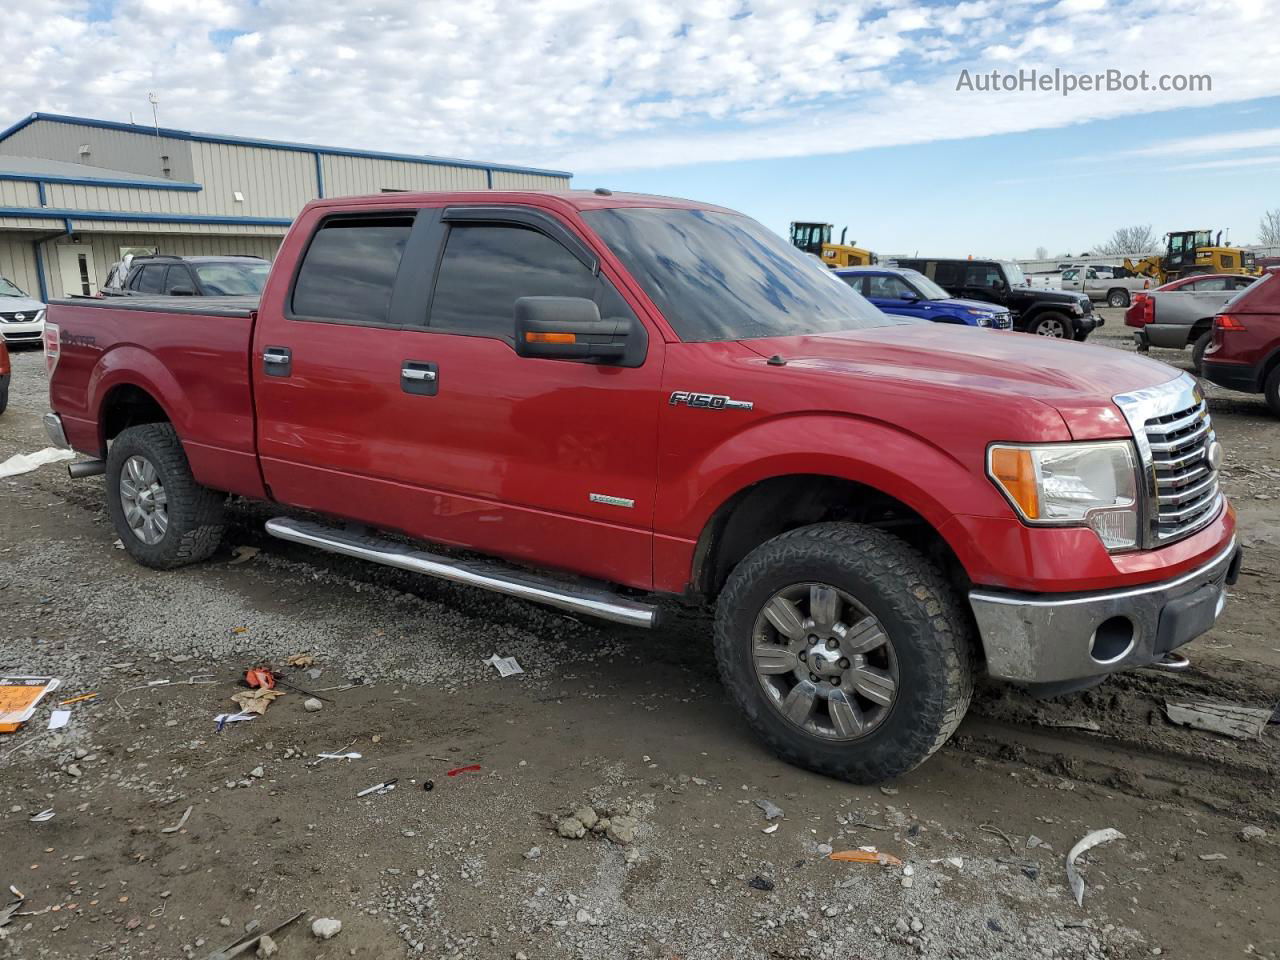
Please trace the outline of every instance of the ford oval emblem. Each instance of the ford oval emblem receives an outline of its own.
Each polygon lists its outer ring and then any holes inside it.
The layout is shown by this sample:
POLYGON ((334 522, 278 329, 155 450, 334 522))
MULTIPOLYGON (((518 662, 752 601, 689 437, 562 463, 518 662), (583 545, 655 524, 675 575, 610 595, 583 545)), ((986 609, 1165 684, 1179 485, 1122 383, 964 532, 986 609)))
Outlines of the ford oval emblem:
POLYGON ((1210 445, 1207 452, 1207 459, 1211 469, 1216 471, 1220 469, 1224 459, 1224 453, 1221 444, 1215 440, 1210 445))

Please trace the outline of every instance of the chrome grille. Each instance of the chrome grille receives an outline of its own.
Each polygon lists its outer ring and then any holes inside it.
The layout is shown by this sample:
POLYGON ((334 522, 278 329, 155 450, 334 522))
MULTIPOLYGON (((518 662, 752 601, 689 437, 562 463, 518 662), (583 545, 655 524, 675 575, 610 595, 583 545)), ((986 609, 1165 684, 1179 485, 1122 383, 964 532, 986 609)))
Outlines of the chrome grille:
POLYGON ((1217 513, 1220 497, 1218 473, 1211 464, 1209 454, 1215 435, 1205 401, 1201 399, 1194 405, 1172 413, 1147 419, 1144 428, 1151 454, 1151 467, 1154 472, 1154 497, 1150 513, 1155 541, 1162 543, 1182 537, 1207 524, 1217 513))
POLYGON ((1003 329, 1007 330, 1012 328, 1012 320, 1010 312, 1004 312, 994 314, 992 324, 994 329, 1003 329))

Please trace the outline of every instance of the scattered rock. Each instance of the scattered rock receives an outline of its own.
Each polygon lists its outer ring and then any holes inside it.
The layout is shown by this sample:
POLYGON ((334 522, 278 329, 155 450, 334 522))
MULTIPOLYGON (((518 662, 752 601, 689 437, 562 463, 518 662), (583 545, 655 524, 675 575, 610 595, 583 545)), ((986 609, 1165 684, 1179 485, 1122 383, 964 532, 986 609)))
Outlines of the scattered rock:
POLYGON ((65 768, 67 774, 73 778, 79 778, 82 774, 82 772, 78 765, 72 763, 65 768))
POLYGON ((620 845, 626 845, 635 841, 638 823, 633 817, 623 815, 610 818, 610 824, 606 832, 608 839, 620 845))
POLYGON ((274 956, 278 951, 278 946, 272 938, 268 935, 264 934, 259 940, 256 952, 257 957, 262 958, 268 958, 274 956))
POLYGON ((324 940, 330 939, 337 935, 342 929, 342 921, 330 918, 319 918, 313 921, 311 928, 313 935, 318 938, 324 940))
POLYGON ((253 778, 263 778, 265 775, 265 771, 263 766, 259 765, 249 772, 249 776, 253 778))
POLYGON ((772 802, 766 799, 761 798, 753 801, 764 813, 766 820, 771 820, 783 817, 784 814, 782 809, 772 802))
POLYGON ((882 786, 879 788, 881 793, 887 796, 894 796, 899 793, 899 789, 895 787, 886 786, 882 786))
POLYGON ((775 883, 772 879, 759 875, 752 877, 748 884, 751 888, 767 892, 775 889, 775 883))
POLYGON ((586 834, 586 829, 582 822, 575 817, 570 816, 561 819, 557 825, 557 831, 559 835, 568 839, 577 839, 582 837, 586 834))
POLYGON ((540 860, 542 853, 540 847, 534 846, 523 855, 525 860, 532 861, 540 860))
POLYGON ((1238 835, 1239 839, 1243 842, 1249 842, 1255 840, 1264 838, 1267 832, 1262 828, 1251 825, 1244 827, 1238 835))
POLYGON ((924 928, 923 922, 918 918, 912 918, 909 924, 909 927, 912 932, 917 933, 921 932, 924 928))
POLYGON ((1219 861, 1228 859, 1226 854, 1220 853, 1210 853, 1208 854, 1202 854, 1198 856, 1201 861, 1219 861))
POLYGON ((321 710, 323 706, 322 702, 318 698, 312 697, 305 700, 303 704, 304 709, 308 712, 317 712, 321 710))
POLYGON ((586 829, 591 830, 599 820, 599 816, 593 808, 587 805, 583 805, 574 810, 572 816, 578 820, 586 829))

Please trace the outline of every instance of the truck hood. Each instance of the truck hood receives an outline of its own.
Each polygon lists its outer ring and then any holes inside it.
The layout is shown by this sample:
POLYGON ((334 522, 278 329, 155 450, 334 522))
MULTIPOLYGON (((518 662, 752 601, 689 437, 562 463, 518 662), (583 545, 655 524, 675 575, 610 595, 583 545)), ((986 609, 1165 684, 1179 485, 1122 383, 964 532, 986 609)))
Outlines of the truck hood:
POLYGON ((1032 301, 1044 303, 1060 303, 1065 304, 1078 303, 1083 304, 1087 299, 1081 293, 1073 291, 1065 291, 1026 287, 1011 287, 1011 294, 1032 301))
POLYGON ((1008 313, 1008 308, 998 304, 984 301, 955 298, 948 298, 941 300, 925 301, 928 303, 937 304, 964 309, 980 310, 985 313, 1008 313))
POLYGON ((782 356, 788 363, 779 370, 798 370, 918 385, 922 391, 935 391, 945 403, 944 394, 967 393, 984 402, 1017 404, 1021 401, 1035 401, 1057 409, 1075 439, 1095 439, 1130 435, 1129 427, 1111 398, 1118 394, 1163 383, 1180 376, 1182 372, 1162 363, 1106 347, 941 324, 906 324, 857 331, 745 340, 741 344, 761 357, 782 356))

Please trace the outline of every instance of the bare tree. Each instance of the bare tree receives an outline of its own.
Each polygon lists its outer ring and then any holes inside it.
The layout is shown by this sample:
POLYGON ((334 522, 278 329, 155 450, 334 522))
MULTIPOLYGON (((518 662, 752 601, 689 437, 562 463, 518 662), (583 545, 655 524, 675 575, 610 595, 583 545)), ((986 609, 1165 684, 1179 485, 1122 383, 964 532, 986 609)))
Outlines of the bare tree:
POLYGON ((1270 246, 1280 245, 1280 207, 1264 212, 1259 227, 1259 244, 1270 246))
POLYGON ((1035 258, 1038 260, 1045 260, 1049 258, 1048 248, 1039 245, 1035 250, 1035 258))
POLYGON ((1136 225, 1117 229, 1109 240, 1094 247, 1092 252, 1098 255, 1114 256, 1122 254, 1144 254, 1154 252, 1157 248, 1157 239, 1150 224, 1146 225, 1136 225))

